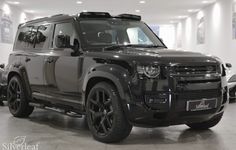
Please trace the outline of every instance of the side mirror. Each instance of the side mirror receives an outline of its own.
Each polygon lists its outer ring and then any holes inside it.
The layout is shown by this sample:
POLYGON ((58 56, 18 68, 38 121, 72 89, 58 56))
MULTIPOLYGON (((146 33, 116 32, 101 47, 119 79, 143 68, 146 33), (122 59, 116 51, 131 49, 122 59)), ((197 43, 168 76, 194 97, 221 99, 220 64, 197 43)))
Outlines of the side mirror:
POLYGON ((0 68, 4 69, 5 68, 5 64, 0 64, 0 68))
POLYGON ((70 36, 66 35, 57 35, 55 40, 55 44, 57 48, 71 48, 70 41, 70 36))
POLYGON ((232 64, 230 63, 226 63, 226 67, 228 68, 232 68, 232 64))

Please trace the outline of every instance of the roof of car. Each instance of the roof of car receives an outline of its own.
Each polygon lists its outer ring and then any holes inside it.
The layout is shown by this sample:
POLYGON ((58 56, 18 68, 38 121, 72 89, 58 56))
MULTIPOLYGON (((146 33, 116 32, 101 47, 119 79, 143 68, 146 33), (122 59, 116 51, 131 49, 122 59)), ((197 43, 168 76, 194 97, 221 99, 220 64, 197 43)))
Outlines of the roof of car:
POLYGON ((111 16, 109 13, 105 12, 82 12, 82 13, 75 15, 59 14, 48 17, 41 18, 32 20, 25 23, 19 25, 19 27, 21 27, 27 25, 34 24, 42 22, 55 22, 63 20, 79 18, 81 19, 96 18, 104 19, 107 18, 114 18, 127 19, 140 21, 141 20, 141 16, 130 14, 123 14, 116 16, 111 16))

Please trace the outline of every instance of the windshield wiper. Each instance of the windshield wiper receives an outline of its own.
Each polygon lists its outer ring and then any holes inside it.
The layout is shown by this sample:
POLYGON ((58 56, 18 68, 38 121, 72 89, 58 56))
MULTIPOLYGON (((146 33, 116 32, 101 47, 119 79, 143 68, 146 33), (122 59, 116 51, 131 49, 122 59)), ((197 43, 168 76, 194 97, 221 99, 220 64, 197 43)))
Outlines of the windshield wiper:
POLYGON ((128 47, 140 47, 137 45, 127 44, 129 45, 114 45, 108 46, 102 49, 107 50, 115 50, 128 47))
POLYGON ((162 45, 147 45, 143 47, 147 48, 168 48, 166 46, 162 45))

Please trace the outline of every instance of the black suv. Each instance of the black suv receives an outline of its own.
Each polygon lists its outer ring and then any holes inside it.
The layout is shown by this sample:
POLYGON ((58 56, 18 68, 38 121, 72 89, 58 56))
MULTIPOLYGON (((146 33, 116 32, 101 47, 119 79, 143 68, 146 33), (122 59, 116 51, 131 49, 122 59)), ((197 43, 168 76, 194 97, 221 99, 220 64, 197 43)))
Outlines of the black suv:
POLYGON ((109 13, 97 12, 85 12, 75 16, 59 15, 35 20, 19 25, 13 51, 9 58, 9 63, 6 67, 3 77, 4 83, 8 85, 7 96, 10 112, 16 117, 28 117, 33 111, 34 107, 48 108, 56 110, 62 110, 66 114, 86 115, 88 125, 95 139, 102 142, 117 142, 127 137, 130 133, 133 126, 154 127, 185 124, 194 129, 207 129, 213 127, 221 120, 225 107, 228 102, 228 92, 226 81, 225 69, 221 62, 218 58, 192 52, 169 50, 164 44, 142 20, 140 16, 125 14, 112 17, 109 13))

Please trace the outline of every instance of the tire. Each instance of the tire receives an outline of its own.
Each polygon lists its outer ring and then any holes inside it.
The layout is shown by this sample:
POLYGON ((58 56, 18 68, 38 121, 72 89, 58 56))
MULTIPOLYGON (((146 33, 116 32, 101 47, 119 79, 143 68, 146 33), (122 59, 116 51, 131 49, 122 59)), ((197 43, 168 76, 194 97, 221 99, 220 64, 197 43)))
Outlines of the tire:
POLYGON ((198 130, 206 130, 211 128, 215 126, 219 123, 222 118, 223 114, 220 115, 208 121, 200 123, 187 124, 187 127, 188 125, 191 129, 198 130))
POLYGON ((15 76, 10 79, 7 89, 7 98, 9 110, 14 117, 23 118, 27 117, 33 112, 34 108, 35 107, 29 106, 29 102, 27 99, 26 90, 25 86, 22 81, 18 76, 15 76))
POLYGON ((92 133, 94 138, 99 141, 101 142, 108 143, 118 142, 128 137, 132 129, 132 125, 130 125, 127 119, 124 114, 123 108, 118 93, 116 89, 113 85, 110 84, 105 82, 101 82, 101 83, 96 84, 91 90, 88 95, 86 106, 87 120, 89 128, 92 133))
POLYGON ((229 91, 229 98, 230 102, 232 102, 236 100, 235 96, 236 98, 236 87, 235 87, 233 88, 229 91))

